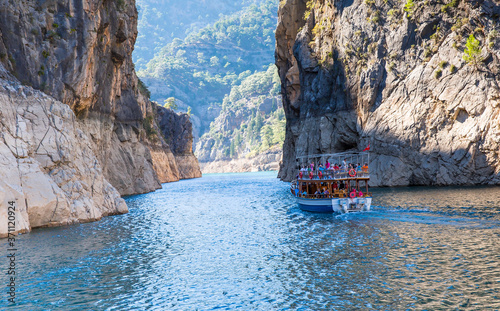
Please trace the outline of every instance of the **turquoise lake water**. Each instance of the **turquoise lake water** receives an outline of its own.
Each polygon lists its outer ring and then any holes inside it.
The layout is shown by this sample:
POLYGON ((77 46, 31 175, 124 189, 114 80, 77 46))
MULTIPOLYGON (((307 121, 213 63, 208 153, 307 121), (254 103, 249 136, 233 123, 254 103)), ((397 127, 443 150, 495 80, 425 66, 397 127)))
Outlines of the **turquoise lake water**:
MULTIPOLYGON (((417 187, 375 189, 371 212, 344 215, 307 213, 298 209, 289 191, 289 184, 276 180, 276 172, 235 174, 210 174, 202 178, 166 184, 157 192, 125 198, 131 212, 124 215, 108 217, 98 222, 57 228, 38 229, 18 237, 17 245, 17 304, 7 303, 7 276, 3 273, 0 309, 25 310, 374 310, 500 310, 500 187, 444 188, 417 187)), ((0 264, 6 272, 8 264, 6 240, 0 240, 0 264)))

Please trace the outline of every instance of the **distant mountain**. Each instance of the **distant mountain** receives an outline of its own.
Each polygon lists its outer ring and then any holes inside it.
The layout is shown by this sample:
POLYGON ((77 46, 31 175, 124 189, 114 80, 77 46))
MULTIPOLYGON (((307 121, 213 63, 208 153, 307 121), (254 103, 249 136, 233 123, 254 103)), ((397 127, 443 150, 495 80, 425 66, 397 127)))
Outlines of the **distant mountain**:
POLYGON ((163 47, 172 42, 173 38, 185 39, 188 34, 196 32, 219 19, 221 15, 226 15, 234 13, 251 4, 259 4, 263 0, 149 0, 137 0, 136 3, 139 13, 138 28, 138 35, 133 55, 133 59, 137 69, 144 69, 146 65, 163 47))
POLYGON ((253 74, 243 80, 239 86, 234 86, 229 94, 224 98, 220 115, 211 123, 209 131, 202 136, 197 145, 195 154, 202 163, 218 161, 226 161, 239 158, 251 158, 273 149, 281 149, 285 135, 285 116, 282 107, 280 92, 280 81, 276 66, 272 63, 266 71, 253 74))
POLYGON ((274 50, 275 44, 274 31, 277 21, 277 14, 278 2, 271 0, 261 0, 259 5, 252 4, 243 8, 238 12, 228 15, 221 15, 218 21, 198 31, 192 32, 183 40, 175 39, 164 47, 147 65, 147 69, 139 71, 138 75, 148 87, 151 93, 151 99, 161 104, 168 98, 173 97, 177 99, 178 106, 180 111, 186 111, 191 108, 196 137, 204 133, 211 123, 219 114, 224 96, 230 93, 232 87, 241 83, 245 78, 258 71, 267 70, 269 64, 274 62, 274 50))
MULTIPOLYGON (((148 27, 156 18, 160 18, 167 12, 178 12, 180 3, 159 5, 154 9, 144 5, 139 26, 139 38, 153 38, 148 41, 138 41, 136 51, 145 58, 137 62, 136 66, 142 69, 137 73, 149 90, 150 97, 160 105, 166 104, 180 112, 189 112, 193 127, 196 154, 209 172, 219 171, 222 165, 225 170, 259 170, 276 169, 281 156, 281 149, 284 139, 285 120, 280 97, 280 82, 274 62, 275 37, 274 32, 277 22, 278 1, 270 0, 254 1, 237 1, 238 5, 221 3, 222 13, 234 10, 228 14, 220 14, 217 19, 207 24, 215 16, 215 2, 205 1, 206 15, 193 20, 194 12, 181 13, 189 17, 182 18, 183 22, 161 21, 154 22, 170 31, 157 31, 148 27), (155 52, 154 57, 144 66, 144 60, 155 52), (150 36, 155 31, 161 36, 150 36), (154 45, 157 51, 151 50, 154 45)), ((187 6, 193 5, 194 1, 187 1, 187 6)))

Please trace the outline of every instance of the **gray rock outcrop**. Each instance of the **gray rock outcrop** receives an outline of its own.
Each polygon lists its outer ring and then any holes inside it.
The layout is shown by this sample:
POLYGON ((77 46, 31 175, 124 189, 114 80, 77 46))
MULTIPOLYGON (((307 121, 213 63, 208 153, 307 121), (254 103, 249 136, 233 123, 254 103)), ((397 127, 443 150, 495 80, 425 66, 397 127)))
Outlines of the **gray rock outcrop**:
POLYGON ((120 214, 128 212, 127 206, 117 190, 105 179, 101 166, 92 149, 92 144, 88 136, 82 131, 72 110, 66 105, 57 101, 41 92, 22 85, 7 73, 0 63, 0 207, 0 237, 6 237, 8 232, 8 202, 16 202, 15 229, 11 233, 27 232, 36 227, 56 226, 80 222, 94 221, 108 215, 120 214))
POLYGON ((378 1, 318 1, 288 0, 280 7, 277 32, 276 62, 280 73, 287 124, 283 163, 279 177, 290 181, 295 175, 295 157, 301 155, 361 150, 371 144, 371 185, 376 186, 439 185, 500 184, 500 165, 498 153, 500 142, 499 48, 497 19, 500 7, 493 1, 460 2, 455 0, 446 5, 436 1, 397 3, 378 1), (479 42, 479 50, 470 62, 464 60, 466 42, 472 33, 479 42))
POLYGON ((197 160, 193 153, 193 127, 188 115, 183 113, 177 114, 173 110, 158 106, 156 107, 157 123, 173 154, 177 167, 178 175, 177 173, 178 179, 184 179, 197 178, 202 176, 201 170, 197 160))

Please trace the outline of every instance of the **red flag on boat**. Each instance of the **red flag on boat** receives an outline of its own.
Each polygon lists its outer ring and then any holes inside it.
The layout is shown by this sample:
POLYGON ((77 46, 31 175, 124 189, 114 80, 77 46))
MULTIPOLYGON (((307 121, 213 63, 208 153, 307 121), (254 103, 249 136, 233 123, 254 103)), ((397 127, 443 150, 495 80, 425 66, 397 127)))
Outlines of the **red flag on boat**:
POLYGON ((370 149, 370 142, 368 145, 363 151, 369 151, 370 149))

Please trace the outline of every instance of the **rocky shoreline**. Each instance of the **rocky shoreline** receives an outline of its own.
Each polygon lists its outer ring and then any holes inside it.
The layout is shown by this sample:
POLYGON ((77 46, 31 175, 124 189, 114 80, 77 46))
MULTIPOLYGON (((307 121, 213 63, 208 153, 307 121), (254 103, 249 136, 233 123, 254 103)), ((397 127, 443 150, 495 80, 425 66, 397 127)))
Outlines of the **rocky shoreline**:
POLYGON ((248 172, 271 171, 278 171, 282 157, 282 153, 280 149, 274 149, 250 158, 246 158, 246 157, 228 160, 221 160, 209 162, 200 162, 200 167, 203 173, 203 174, 212 173, 227 173, 248 172))

